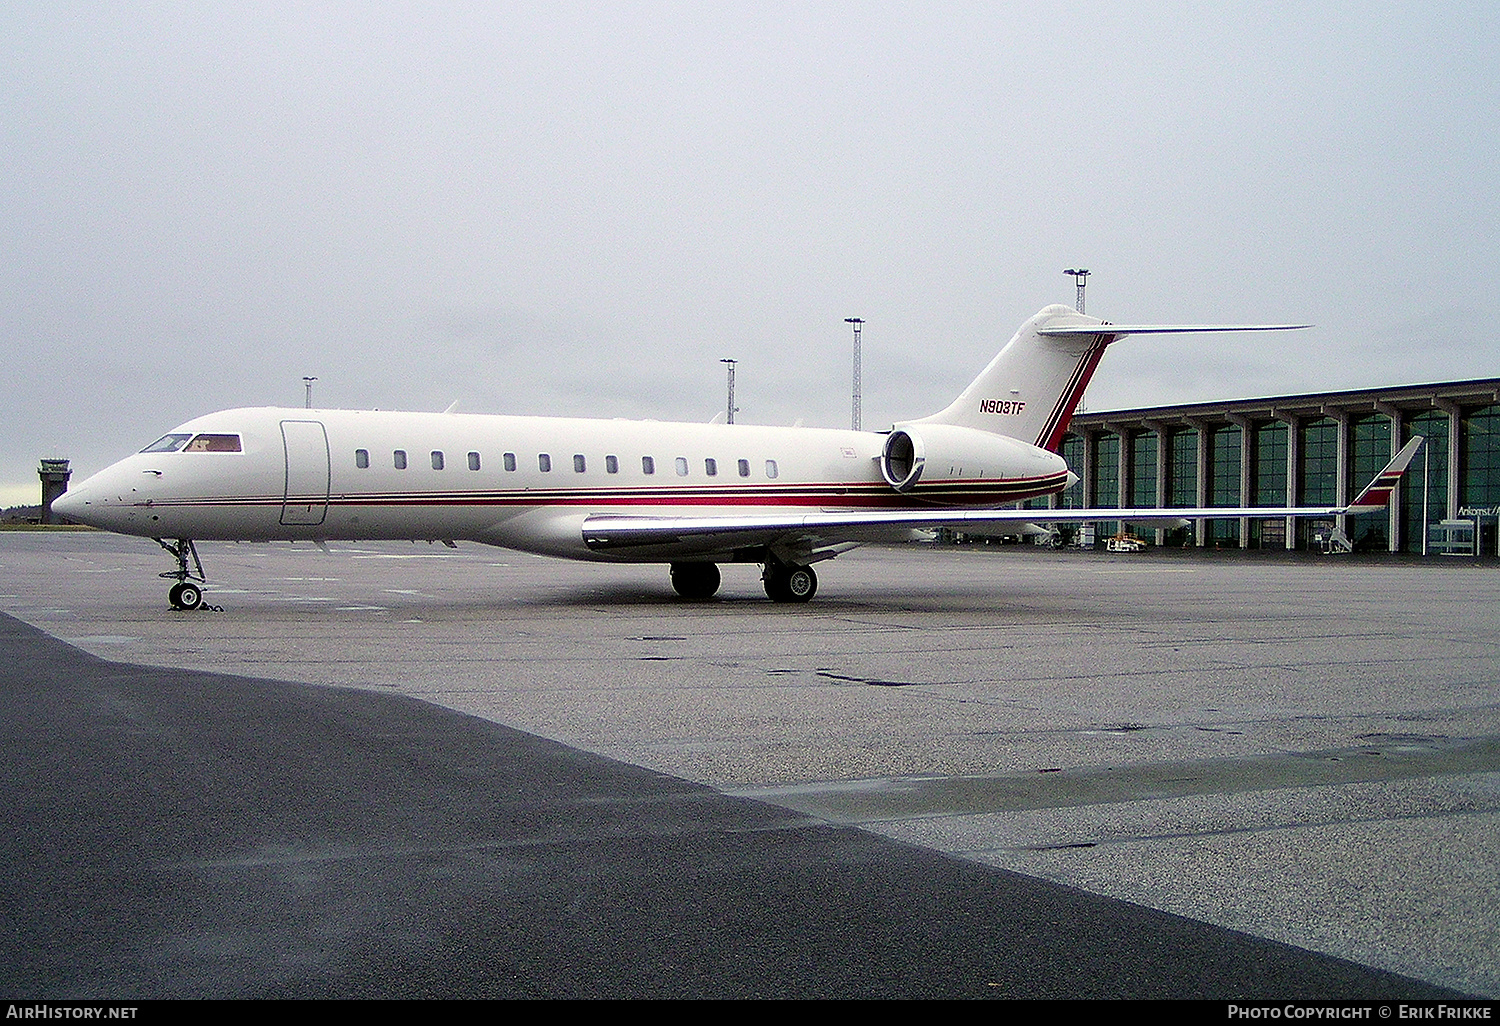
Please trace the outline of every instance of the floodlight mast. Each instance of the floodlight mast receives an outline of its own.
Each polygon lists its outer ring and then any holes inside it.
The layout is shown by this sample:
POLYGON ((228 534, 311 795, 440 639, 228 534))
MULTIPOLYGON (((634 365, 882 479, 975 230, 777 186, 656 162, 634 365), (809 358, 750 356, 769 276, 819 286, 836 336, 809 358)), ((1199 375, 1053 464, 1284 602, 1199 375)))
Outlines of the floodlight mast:
POLYGON ((1076 311, 1081 314, 1085 312, 1085 292, 1087 277, 1090 273, 1088 269, 1066 269, 1064 273, 1074 277, 1076 285, 1076 311))
POLYGON ((862 429, 862 419, 861 402, 862 398, 861 369, 861 331, 864 321, 860 318, 845 318, 845 322, 852 325, 854 334, 852 403, 851 428, 857 431, 862 429))
POLYGON ((727 423, 733 424, 737 408, 735 404, 735 377, 737 360, 726 358, 719 361, 727 366, 727 423))

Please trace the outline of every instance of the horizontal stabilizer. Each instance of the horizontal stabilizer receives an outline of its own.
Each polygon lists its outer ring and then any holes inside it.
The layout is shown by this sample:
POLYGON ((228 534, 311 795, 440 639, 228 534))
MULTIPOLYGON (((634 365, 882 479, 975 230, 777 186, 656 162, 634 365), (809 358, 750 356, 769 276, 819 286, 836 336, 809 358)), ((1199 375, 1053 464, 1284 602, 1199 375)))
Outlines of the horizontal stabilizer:
POLYGON ((1298 330, 1314 327, 1308 324, 1266 325, 1118 325, 1102 322, 1096 325, 1070 325, 1038 328, 1038 334, 1049 337, 1081 337, 1105 335, 1116 336, 1144 334, 1163 334, 1298 330))

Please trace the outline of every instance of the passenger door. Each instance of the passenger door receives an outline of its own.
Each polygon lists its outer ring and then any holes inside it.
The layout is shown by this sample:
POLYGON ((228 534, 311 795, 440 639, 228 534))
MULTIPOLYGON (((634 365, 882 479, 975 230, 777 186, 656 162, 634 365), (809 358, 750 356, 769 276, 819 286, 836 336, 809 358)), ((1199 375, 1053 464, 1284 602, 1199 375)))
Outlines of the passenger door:
POLYGON ((331 473, 330 454, 325 428, 319 421, 281 421, 285 455, 285 488, 280 522, 284 525, 317 525, 323 523, 326 515, 331 473))

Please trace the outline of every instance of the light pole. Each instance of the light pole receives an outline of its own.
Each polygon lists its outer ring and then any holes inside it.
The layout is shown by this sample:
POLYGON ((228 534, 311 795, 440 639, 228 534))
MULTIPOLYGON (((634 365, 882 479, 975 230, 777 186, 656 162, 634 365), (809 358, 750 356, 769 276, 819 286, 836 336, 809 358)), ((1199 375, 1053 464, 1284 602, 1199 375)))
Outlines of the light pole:
POLYGON ((720 362, 727 365, 727 423, 733 424, 736 411, 735 398, 734 394, 735 390, 736 359, 720 359, 720 362))
POLYGON ((860 318, 845 318, 845 322, 852 325, 854 334, 852 403, 851 425, 852 429, 857 431, 862 429, 861 392, 861 332, 864 321, 860 318))
POLYGON ((1087 277, 1091 272, 1086 269, 1066 269, 1064 273, 1074 277, 1077 288, 1076 297, 1076 311, 1084 314, 1085 304, 1085 290, 1087 277))
POLYGON ((305 408, 312 409, 312 383, 319 379, 315 376, 304 376, 302 380, 304 381, 306 393, 305 400, 305 408))

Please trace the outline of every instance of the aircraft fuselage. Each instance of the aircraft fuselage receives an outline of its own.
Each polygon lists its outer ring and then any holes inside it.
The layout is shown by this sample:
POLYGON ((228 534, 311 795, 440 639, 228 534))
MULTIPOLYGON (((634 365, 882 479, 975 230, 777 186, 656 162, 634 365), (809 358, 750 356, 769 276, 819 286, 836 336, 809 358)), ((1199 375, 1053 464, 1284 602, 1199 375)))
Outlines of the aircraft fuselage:
MULTIPOLYGON (((259 408, 222 411, 183 424, 147 450, 128 457, 71 489, 59 511, 97 527, 145 537, 208 540, 470 540, 567 558, 654 562, 727 554, 718 543, 690 541, 627 551, 597 549, 585 543, 582 523, 591 515, 734 516, 761 513, 928 510, 950 507, 988 508, 1061 490, 1068 472, 1060 456, 1012 438, 997 439, 981 465, 933 467, 925 486, 898 492, 881 472, 885 434, 829 429, 426 413, 259 408)), ((891 537, 909 537, 910 528, 896 528, 891 537)))

